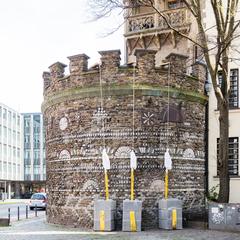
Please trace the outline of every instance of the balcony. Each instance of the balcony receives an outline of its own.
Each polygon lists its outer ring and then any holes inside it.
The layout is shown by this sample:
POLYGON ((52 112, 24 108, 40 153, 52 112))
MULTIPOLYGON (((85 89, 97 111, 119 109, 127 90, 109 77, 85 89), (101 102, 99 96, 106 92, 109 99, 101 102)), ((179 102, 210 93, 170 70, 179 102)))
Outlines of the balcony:
MULTIPOLYGON (((127 18, 127 23, 126 34, 124 35, 129 36, 134 35, 137 33, 142 33, 151 32, 158 33, 165 32, 170 30, 164 18, 157 13, 151 12, 153 13, 148 13, 139 15, 131 16, 127 18)), ((167 10, 163 12, 171 25, 173 27, 177 29, 188 28, 190 25, 190 20, 188 17, 188 10, 184 7, 182 8, 167 10)))

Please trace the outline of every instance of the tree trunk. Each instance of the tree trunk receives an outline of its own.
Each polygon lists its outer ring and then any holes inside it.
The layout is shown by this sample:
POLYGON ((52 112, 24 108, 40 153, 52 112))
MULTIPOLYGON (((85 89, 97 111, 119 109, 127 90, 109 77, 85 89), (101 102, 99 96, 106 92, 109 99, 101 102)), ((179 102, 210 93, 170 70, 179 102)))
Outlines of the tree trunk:
POLYGON ((222 101, 219 105, 219 112, 220 116, 219 117, 220 131, 219 147, 218 164, 219 184, 220 184, 218 200, 218 202, 223 203, 228 203, 229 201, 229 195, 230 189, 229 191, 230 185, 228 167, 228 145, 229 139, 228 141, 229 133, 229 113, 228 98, 226 101, 222 101))

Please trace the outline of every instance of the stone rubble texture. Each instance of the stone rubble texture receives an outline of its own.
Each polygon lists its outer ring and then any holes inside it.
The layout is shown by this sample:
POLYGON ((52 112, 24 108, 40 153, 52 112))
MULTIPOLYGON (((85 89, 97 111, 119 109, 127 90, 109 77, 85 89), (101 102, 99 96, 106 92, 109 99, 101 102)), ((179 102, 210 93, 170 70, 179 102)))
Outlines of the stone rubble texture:
POLYGON ((196 63, 193 67, 195 76, 186 76, 185 71, 187 57, 176 54, 171 54, 166 58, 166 62, 170 62, 170 71, 167 66, 160 68, 155 67, 155 50, 136 50, 136 66, 130 65, 120 66, 120 50, 100 51, 101 58, 101 67, 97 66, 88 69, 88 56, 82 54, 69 57, 69 75, 65 76, 64 71, 66 65, 58 62, 50 66, 50 72, 43 72, 44 86, 44 101, 42 105, 46 132, 47 186, 49 198, 47 219, 49 223, 91 228, 93 227, 93 213, 94 199, 104 199, 104 172, 102 167, 101 152, 105 144, 111 163, 111 169, 109 173, 109 182, 110 198, 117 200, 117 208, 116 223, 117 229, 121 229, 122 219, 122 200, 130 198, 130 152, 133 147, 137 157, 138 166, 135 172, 135 197, 143 202, 142 223, 142 229, 158 227, 158 200, 164 196, 164 175, 163 156, 168 146, 173 163, 173 168, 169 175, 169 196, 183 200, 183 214, 191 213, 193 217, 202 214, 205 200, 204 195, 205 164, 204 147, 205 117, 205 105, 208 99, 204 94, 204 85, 206 73, 204 65, 196 63), (133 78, 135 93, 134 132, 133 131, 133 78), (67 118, 67 125, 60 128, 59 123, 62 118, 67 118), (102 98, 103 110, 101 106, 101 98, 100 77, 102 85, 102 98))

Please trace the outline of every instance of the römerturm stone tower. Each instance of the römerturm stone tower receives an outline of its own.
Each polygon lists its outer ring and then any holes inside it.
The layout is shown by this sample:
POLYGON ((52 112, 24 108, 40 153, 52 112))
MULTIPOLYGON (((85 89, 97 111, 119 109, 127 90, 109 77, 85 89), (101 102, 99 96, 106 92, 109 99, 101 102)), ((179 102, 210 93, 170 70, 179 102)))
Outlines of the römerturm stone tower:
POLYGON ((101 56, 101 64, 92 68, 88 68, 88 57, 84 54, 69 57, 70 62, 69 67, 70 74, 65 77, 64 72, 65 65, 59 62, 50 66, 50 72, 44 72, 44 101, 42 107, 45 121, 46 133, 47 185, 49 198, 47 214, 48 222, 52 223, 87 227, 91 228, 93 224, 93 203, 95 199, 104 198, 104 175, 101 157, 101 152, 105 144, 111 163, 111 169, 109 173, 109 180, 110 198, 117 200, 117 226, 121 227, 122 207, 122 201, 130 197, 130 151, 134 148, 138 161, 136 172, 135 186, 136 198, 143 200, 143 228, 152 227, 157 227, 158 217, 158 199, 163 197, 164 174, 163 159, 164 153, 168 146, 173 162, 173 169, 170 173, 169 180, 169 195, 184 200, 184 212, 201 213, 204 202, 204 185, 205 169, 204 146, 205 116, 205 105, 207 98, 204 94, 204 85, 206 73, 205 67, 200 63, 195 63, 192 67, 192 76, 186 75, 186 64, 188 60, 186 56, 169 52, 165 60, 169 64, 156 68, 155 61, 156 50, 134 50, 136 58, 136 66, 129 64, 120 67, 120 51, 116 50, 99 52, 101 56), (135 90, 134 132, 133 129, 133 85, 135 90))

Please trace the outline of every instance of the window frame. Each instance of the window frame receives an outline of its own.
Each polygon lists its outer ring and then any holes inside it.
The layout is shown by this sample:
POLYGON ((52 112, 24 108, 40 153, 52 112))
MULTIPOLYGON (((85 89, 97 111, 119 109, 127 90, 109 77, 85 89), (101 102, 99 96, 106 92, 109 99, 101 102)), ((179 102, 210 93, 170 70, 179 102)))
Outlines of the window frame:
MULTIPOLYGON (((240 177, 239 164, 240 163, 239 158, 239 137, 229 137, 228 145, 228 169, 229 177, 240 177), (236 174, 231 172, 237 169, 236 172, 237 170, 236 174), (230 148, 231 145, 236 145, 236 147, 233 146, 230 148), (230 163, 230 161, 234 161, 234 163, 230 163), (229 167, 232 167, 231 170, 229 167), (234 141, 235 139, 236 141, 236 142, 234 141), (234 166, 236 165, 237 167, 234 166), (230 157, 231 155, 231 159, 230 157), (234 151, 231 151, 232 150, 234 151)), ((218 163, 219 147, 219 138, 217 138, 217 163, 218 163)), ((217 166, 217 174, 219 177, 218 170, 218 165, 217 166)))

